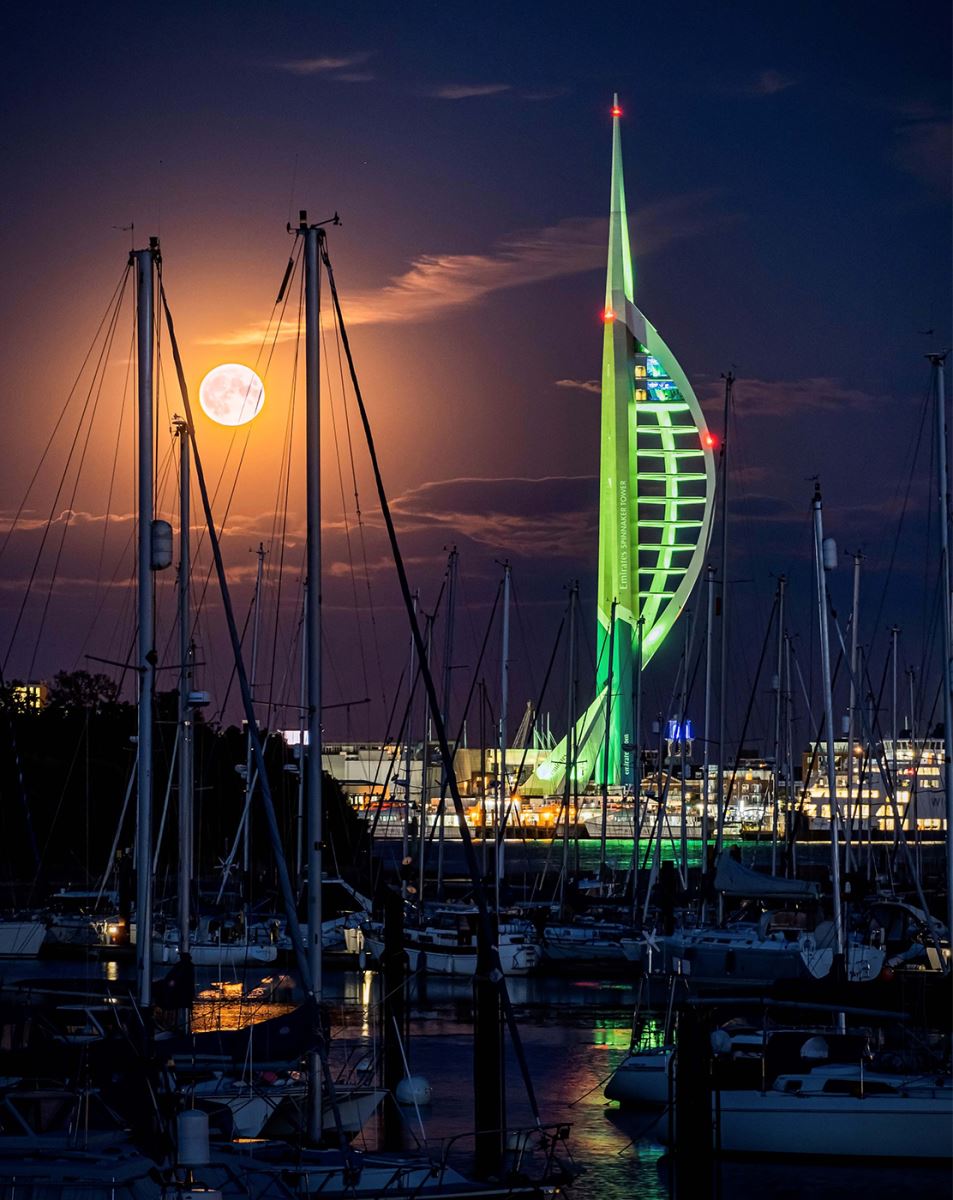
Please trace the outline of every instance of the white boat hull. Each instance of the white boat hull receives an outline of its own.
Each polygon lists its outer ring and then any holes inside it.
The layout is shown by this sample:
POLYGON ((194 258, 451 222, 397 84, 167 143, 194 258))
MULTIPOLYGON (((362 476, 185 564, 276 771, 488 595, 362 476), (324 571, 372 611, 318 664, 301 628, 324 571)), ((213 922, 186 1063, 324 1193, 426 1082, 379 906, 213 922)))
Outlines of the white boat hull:
POLYGON ((787 1095, 782 1093, 722 1092, 720 1099, 719 1144, 723 1153, 748 1155, 846 1157, 885 1159, 948 1159, 953 1156, 953 1093, 948 1089, 938 1089, 936 1095, 899 1098, 892 1096, 819 1096, 787 1095))
POLYGON ((33 958, 38 955, 46 937, 46 925, 38 921, 25 921, 5 920, 0 922, 0 958, 33 958))
MULTIPOLYGON (((455 977, 472 977, 476 974, 477 958, 477 946, 444 947, 436 946, 415 946, 408 942, 405 946, 409 969, 413 973, 423 970, 429 973, 455 977)), ((499 947, 501 966, 505 976, 526 975, 538 965, 540 958, 538 947, 533 943, 524 942, 519 944, 502 943, 499 947)), ((378 960, 383 952, 383 941, 373 935, 365 934, 365 944, 369 953, 378 960)))
MULTIPOLYGON (((191 942, 189 951, 193 964, 198 966, 225 967, 275 963, 277 956, 277 947, 273 945, 264 945, 242 942, 229 943, 191 942)), ((172 941, 153 942, 152 957, 154 962, 170 965, 180 961, 178 940, 172 941)))
POLYGON ((618 1067, 604 1089, 605 1098, 627 1105, 646 1107, 661 1107, 668 1104, 670 1097, 670 1083, 672 1060, 671 1048, 663 1048, 629 1054, 618 1067))
MULTIPOLYGON (((834 951, 831 946, 819 946, 809 934, 791 941, 775 937, 759 938, 755 933, 738 935, 732 931, 713 929, 657 938, 650 954, 648 943, 634 939, 623 939, 622 950, 630 961, 641 961, 649 970, 665 974, 678 974, 698 983, 708 984, 729 983, 766 986, 779 981, 827 977, 833 965, 834 951)), ((867 982, 879 978, 885 959, 884 951, 876 947, 852 943, 845 950, 847 977, 850 982, 867 982)))

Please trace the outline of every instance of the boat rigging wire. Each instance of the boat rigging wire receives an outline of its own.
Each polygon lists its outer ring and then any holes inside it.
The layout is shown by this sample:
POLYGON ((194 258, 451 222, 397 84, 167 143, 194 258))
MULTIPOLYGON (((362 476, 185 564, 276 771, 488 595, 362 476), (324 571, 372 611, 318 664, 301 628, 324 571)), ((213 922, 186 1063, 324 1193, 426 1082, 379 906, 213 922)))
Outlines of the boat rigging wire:
POLYGON ((275 858, 280 890, 301 982, 310 1003, 315 1009, 315 1032, 322 1046, 322 1058, 326 1058, 315 992, 297 913, 295 899, 281 842, 281 838, 266 768, 261 740, 258 732, 249 681, 245 669, 219 538, 215 526, 211 503, 196 439, 191 403, 160 267, 159 272, 159 290, 183 403, 198 484, 216 572, 221 590, 223 606, 253 751, 259 776, 259 791, 275 858))
POLYGON ((135 336, 135 327, 130 333, 130 342, 126 365, 126 370, 120 404, 120 414, 115 448, 112 461, 103 528, 97 570, 97 581, 101 580, 109 524, 112 511, 112 501, 120 447, 122 443, 122 432, 126 414, 129 385, 134 358, 135 336))
MULTIPOLYGON (((344 480, 341 459, 341 447, 339 442, 333 390, 331 386, 330 357, 327 350, 326 332, 322 323, 321 333, 323 362, 327 387, 328 402, 326 407, 329 414, 334 447, 347 557, 354 609, 358 650, 362 680, 365 694, 369 692, 367 665, 360 619, 357 591, 357 582, 351 538, 351 533, 344 487, 344 480)), ((342 392, 341 402, 347 408, 342 392)))
POLYGON ((519 812, 513 808, 513 798, 519 791, 519 780, 524 770, 538 715, 543 702, 555 662, 565 622, 565 616, 559 624, 546 670, 531 718, 525 744, 522 749, 522 756, 515 777, 515 781, 512 791, 508 792, 507 805, 497 825, 497 830, 494 839, 498 853, 500 844, 505 838, 505 832, 510 812, 514 811, 519 822, 519 812))
POLYGON ((57 418, 19 506, 0 546, 0 560, 1 560, 12 535, 16 530, 23 513, 25 506, 61 425, 101 333, 114 308, 122 299, 122 295, 129 277, 131 264, 127 263, 108 303, 61 410, 57 418))
POLYGON ((348 405, 346 401, 346 388, 344 376, 340 331, 338 325, 336 311, 333 315, 340 389, 344 398, 343 409, 351 473, 351 480, 354 492, 355 512, 358 527, 360 544, 368 603, 368 613, 371 629, 379 681, 381 686, 381 703, 386 707, 386 695, 384 687, 384 674, 379 641, 377 623, 368 562, 364 521, 361 507, 348 405))
MULTIPOLYGON (((499 583, 476 664, 471 677, 471 684, 458 726, 452 752, 455 759, 460 746, 466 726, 470 707, 493 626, 496 611, 502 594, 503 584, 502 579, 499 583)), ((445 770, 442 774, 441 794, 438 805, 438 818, 445 812, 447 784, 445 770)), ((432 843, 436 828, 435 824, 431 829, 427 843, 432 843)), ((484 828, 483 833, 485 839, 486 833, 484 828)))
MULTIPOLYGON (((885 791, 890 802, 896 833, 909 876, 913 882, 921 908, 928 913, 929 909, 920 878, 910 853, 897 803, 896 792, 896 782, 892 777, 887 761, 877 715, 873 714, 873 727, 868 717, 866 706, 860 705, 859 712, 864 734, 873 748, 885 791), (875 740, 875 732, 881 734, 880 741, 875 740)), ((847 674, 852 677, 844 638, 836 612, 828 597, 830 612, 841 649, 841 655, 847 667, 847 674)), ((939 935, 932 921, 928 926, 945 975, 950 973, 950 966, 945 963, 939 935)), ((833 796, 830 802, 835 803, 833 796)))
MULTIPOLYGON (((881 588, 879 601, 875 618, 871 626, 874 632, 871 641, 871 651, 880 631, 888 592, 896 563, 905 521, 910 503, 911 493, 915 480, 919 480, 917 469, 928 414, 932 397, 929 385, 925 390, 921 406, 920 420, 915 434, 912 439, 912 452, 908 450, 909 458, 909 467, 899 515, 897 519, 885 578, 881 588)), ((889 509, 891 513, 896 512, 897 502, 901 484, 898 480, 889 509)))
MULTIPOLYGON (((266 378, 279 340, 289 297, 287 290, 275 301, 254 361, 254 368, 256 372, 271 334, 271 340, 262 374, 266 378), (275 329, 272 335, 272 323, 275 329)), ((247 424, 244 441, 218 529, 218 537, 223 534, 228 520, 248 448, 254 423, 247 424)), ((232 435, 211 498, 211 504, 215 504, 224 481, 225 475, 238 433, 237 428, 232 435)), ((209 566, 195 608, 195 616, 193 624, 193 636, 198 627, 199 615, 202 610, 215 567, 213 561, 209 566)), ((300 261, 301 251, 300 247, 293 252, 294 265, 289 277, 289 282, 300 261)), ((201 530, 195 552, 196 559, 201 553, 206 532, 201 530)))
POLYGON ((441 714, 441 707, 426 657, 426 653, 413 603, 413 599, 384 486, 369 420, 356 372, 325 239, 321 237, 319 242, 321 257, 326 269, 330 292, 337 317, 352 384, 362 423, 379 499, 413 639, 421 665, 424 685, 441 754, 446 764, 448 784, 461 831, 465 859, 473 884, 478 913, 478 941, 492 964, 491 979, 495 984, 536 1125, 541 1128, 541 1117, 499 955, 492 932, 486 893, 477 862, 454 769, 451 751, 441 714))
POLYGON ((732 796, 735 781, 739 767, 749 723, 757 694, 757 690, 778 608, 778 598, 776 594, 769 616, 755 675, 750 692, 735 758, 723 805, 724 812, 726 812, 732 796))
MULTIPOLYGON (((293 440, 297 402, 297 391, 302 322, 304 309, 304 272, 300 276, 299 297, 288 409, 286 417, 274 518, 272 522, 271 541, 273 546, 277 540, 278 552, 277 566, 273 571, 269 563, 266 577, 275 579, 274 616, 268 688, 268 703, 273 706, 279 630, 281 621, 281 605, 284 586, 285 556, 287 534, 293 440), (280 535, 276 535, 279 509, 281 513, 280 535)), ((292 659, 299 636, 303 637, 303 623, 296 622, 296 628, 289 641, 286 673, 289 679, 292 674, 292 659)), ((287 286, 294 268, 294 259, 290 257, 283 287, 287 286)), ((300 597, 300 605, 296 605, 303 613, 304 595, 302 562, 300 597)))
POLYGON ((520 590, 514 572, 511 578, 511 590, 516 618, 516 622, 525 659, 531 694, 538 694, 536 674, 533 666, 535 657, 530 651, 523 615, 520 590))
MULTIPOLYGON (((45 627, 53 592, 57 579, 67 536, 74 516, 77 495, 98 410, 105 378, 105 368, 108 363, 117 326, 120 306, 117 304, 101 360, 102 367, 85 433, 67 508, 59 515, 62 523, 60 536, 32 652, 27 677, 33 679, 36 660, 45 627)), ((68 458, 66 471, 70 466, 68 458)))

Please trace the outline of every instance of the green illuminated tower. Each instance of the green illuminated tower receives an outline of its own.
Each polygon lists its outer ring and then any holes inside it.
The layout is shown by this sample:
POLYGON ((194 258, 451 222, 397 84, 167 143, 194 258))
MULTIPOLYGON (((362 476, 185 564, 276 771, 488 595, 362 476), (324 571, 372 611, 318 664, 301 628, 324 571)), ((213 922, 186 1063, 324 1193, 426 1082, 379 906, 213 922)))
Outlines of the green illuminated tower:
MULTIPOLYGON (((613 143, 609 243, 603 338, 597 653, 597 694, 603 701, 609 677, 609 626, 612 601, 616 601, 609 739, 609 781, 614 784, 631 784, 634 775, 632 758, 634 671, 638 656, 639 617, 643 633, 642 666, 650 661, 683 608, 702 567, 710 533, 715 474, 711 435, 689 382, 668 347, 634 303, 634 275, 628 234, 620 134, 621 111, 616 97, 613 106, 613 143)), ((595 767, 598 781, 603 773, 601 750, 595 767)))
MULTIPOLYGON (((607 278, 605 295, 601 395, 601 435, 596 698, 576 724, 576 782, 581 787, 592 777, 602 782, 606 717, 609 721, 608 783, 615 786, 633 783, 633 700, 641 618, 642 668, 648 664, 681 612, 700 573, 710 537, 715 485, 714 443, 690 383, 663 339, 634 303, 634 276, 625 203, 620 127, 621 109, 616 98, 613 105, 613 146, 607 278), (608 697, 610 640, 612 644, 611 693, 608 697), (615 628, 610 639, 610 621, 615 600, 615 628)), ((552 792, 561 787, 566 768, 566 744, 561 742, 523 788, 528 794, 552 792)))

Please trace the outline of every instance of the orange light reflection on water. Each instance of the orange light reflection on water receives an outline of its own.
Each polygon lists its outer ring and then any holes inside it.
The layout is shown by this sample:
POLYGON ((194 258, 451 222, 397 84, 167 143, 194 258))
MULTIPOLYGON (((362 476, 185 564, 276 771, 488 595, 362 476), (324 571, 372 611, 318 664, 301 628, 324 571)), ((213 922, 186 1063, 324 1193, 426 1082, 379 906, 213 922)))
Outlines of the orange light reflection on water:
POLYGON ((238 980, 214 981, 198 993, 192 1007, 192 1028, 194 1032, 234 1031, 286 1014, 294 1009, 294 1003, 284 997, 289 995, 291 982, 287 976, 269 976, 251 988, 238 980))

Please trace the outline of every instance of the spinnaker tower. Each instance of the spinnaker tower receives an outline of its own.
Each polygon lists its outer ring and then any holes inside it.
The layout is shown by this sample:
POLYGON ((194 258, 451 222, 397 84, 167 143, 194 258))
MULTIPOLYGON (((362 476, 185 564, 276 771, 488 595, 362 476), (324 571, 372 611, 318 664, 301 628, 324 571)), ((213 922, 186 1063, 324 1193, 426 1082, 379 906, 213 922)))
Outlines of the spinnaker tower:
MULTIPOLYGON (((576 724, 574 774, 577 787, 584 787, 592 777, 623 788, 635 782, 634 688, 641 636, 641 664, 644 668, 664 642, 700 575, 711 533, 715 488, 714 442, 693 389, 675 356, 635 303, 635 281, 626 210, 620 130, 622 111, 616 96, 612 109, 613 137, 608 258, 603 328, 596 698, 576 724), (608 748, 608 771, 603 765, 604 746, 608 748)), ((565 738, 520 789, 528 794, 550 794, 562 788, 568 763, 565 738)))

